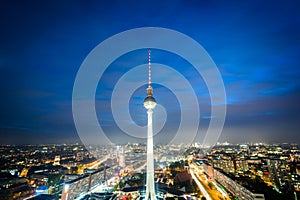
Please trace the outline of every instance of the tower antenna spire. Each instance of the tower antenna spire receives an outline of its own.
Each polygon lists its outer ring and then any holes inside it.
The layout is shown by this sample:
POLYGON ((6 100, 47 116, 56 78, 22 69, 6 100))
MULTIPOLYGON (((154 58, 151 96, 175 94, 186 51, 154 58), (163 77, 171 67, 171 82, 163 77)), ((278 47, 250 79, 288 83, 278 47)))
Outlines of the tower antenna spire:
POLYGON ((149 48, 148 53, 148 87, 151 87, 151 51, 149 48))
POLYGON ((147 96, 152 96, 153 94, 153 90, 151 84, 151 51, 149 48, 148 53, 148 83, 147 92, 147 96))

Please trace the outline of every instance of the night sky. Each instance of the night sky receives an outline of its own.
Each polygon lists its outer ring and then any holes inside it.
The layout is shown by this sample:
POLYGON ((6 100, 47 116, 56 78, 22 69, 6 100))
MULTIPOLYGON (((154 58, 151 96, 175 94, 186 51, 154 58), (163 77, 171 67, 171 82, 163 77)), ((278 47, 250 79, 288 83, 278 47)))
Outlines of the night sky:
MULTIPOLYGON (((294 142, 300 144, 300 47, 300 32, 299 1, 129 1, 1 1, 0 6, 0 111, 0 136, 2 144, 80 142, 74 123, 72 113, 72 91, 77 72, 85 58, 99 43, 116 34, 130 29, 144 27, 161 27, 175 30, 187 35, 203 46, 218 67, 224 82, 227 96, 227 115, 223 131, 219 141, 240 142, 294 142)), ((131 138, 122 139, 122 135, 114 123, 109 109, 109 102, 114 85, 120 76, 133 67, 147 63, 147 49, 141 49, 122 56, 116 60, 104 74, 101 82, 105 83, 105 87, 98 86, 95 98, 108 106, 96 105, 99 122, 109 137, 117 143, 119 139, 126 143, 131 138)), ((207 129, 210 113, 205 84, 200 76, 196 76, 191 66, 173 53, 152 49, 152 61, 173 67, 189 79, 197 95, 202 113, 199 131, 207 129)), ((157 101, 164 106, 168 115, 166 126, 162 133, 165 140, 169 140, 179 123, 180 107, 176 100, 169 102, 176 97, 170 90, 158 84, 153 84, 157 101)), ((144 87, 140 87, 133 95, 129 107, 132 118, 136 124, 145 125, 147 121, 146 111, 142 106, 146 85, 146 81, 144 87)), ((200 143, 203 135, 196 138, 200 143)))

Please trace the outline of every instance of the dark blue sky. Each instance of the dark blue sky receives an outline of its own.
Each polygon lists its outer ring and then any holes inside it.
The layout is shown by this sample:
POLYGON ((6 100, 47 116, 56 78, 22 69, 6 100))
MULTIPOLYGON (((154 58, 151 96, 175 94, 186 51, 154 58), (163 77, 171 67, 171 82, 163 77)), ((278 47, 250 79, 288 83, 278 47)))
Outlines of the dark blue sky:
MULTIPOLYGON (((72 117, 72 91, 76 74, 82 62, 92 49, 107 38, 125 30, 142 27, 164 27, 184 33, 194 39, 204 47, 216 64, 223 78, 227 95, 227 117, 220 141, 243 142, 247 141, 294 142, 300 143, 300 89, 300 69, 299 65, 300 51, 300 32, 299 1, 206 1, 63 1, 1 1, 0 6, 0 98, 0 131, 1 143, 38 143, 71 142, 79 141, 72 117)), ((185 75, 192 77, 194 72, 178 67, 179 63, 183 63, 176 56, 157 50, 157 58, 153 49, 153 59, 159 63, 174 66, 185 75)), ((137 51, 120 59, 116 62, 128 62, 132 67, 144 63, 142 51, 137 51)), ((136 123, 145 124, 144 108, 137 106, 131 106, 131 114, 136 123)), ((173 97, 171 92, 157 85, 160 102, 167 107, 167 98, 173 97)), ((104 75, 107 81, 113 83, 122 71, 113 68, 104 75)), ((178 126, 178 116, 174 114, 174 118, 169 120, 166 132, 171 131, 178 126)), ((99 107, 97 113, 107 113, 100 118, 109 122, 108 127, 113 126, 111 115, 99 107)), ((138 98, 145 88, 141 88, 132 99, 133 103, 144 98, 138 98)), ((202 90, 195 86, 196 93, 201 100, 202 90)), ((114 128, 108 128, 112 135, 117 135, 114 128)), ((172 114, 173 110, 166 110, 172 114)), ((204 112, 209 109, 203 108, 204 112)), ((204 121, 204 126, 208 124, 204 121)))

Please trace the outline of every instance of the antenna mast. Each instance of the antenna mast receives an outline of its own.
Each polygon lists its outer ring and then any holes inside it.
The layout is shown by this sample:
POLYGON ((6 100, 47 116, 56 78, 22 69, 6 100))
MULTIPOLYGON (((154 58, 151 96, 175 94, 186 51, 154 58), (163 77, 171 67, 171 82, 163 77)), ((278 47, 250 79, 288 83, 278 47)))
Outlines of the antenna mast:
POLYGON ((152 92, 151 81, 151 50, 148 50, 148 85, 147 92, 147 96, 152 96, 152 92))

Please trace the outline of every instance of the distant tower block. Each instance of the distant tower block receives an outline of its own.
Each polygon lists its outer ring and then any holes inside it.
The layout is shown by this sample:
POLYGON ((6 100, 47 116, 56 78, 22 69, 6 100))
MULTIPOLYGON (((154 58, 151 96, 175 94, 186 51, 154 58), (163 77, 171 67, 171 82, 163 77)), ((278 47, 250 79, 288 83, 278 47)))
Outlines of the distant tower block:
POLYGON ((53 165, 58 166, 56 165, 60 165, 60 156, 58 155, 56 156, 55 157, 53 165))
POLYGON ((123 147, 119 154, 119 166, 123 168, 126 166, 125 161, 125 155, 123 151, 123 147))
POLYGON ((154 109, 156 105, 156 101, 154 97, 153 96, 153 90, 151 84, 151 64, 150 55, 151 51, 149 49, 148 54, 148 79, 147 96, 144 100, 144 107, 147 109, 148 119, 147 142, 147 167, 146 188, 146 192, 145 199, 148 200, 149 198, 152 200, 156 200, 155 188, 154 181, 154 169, 153 148, 153 136, 152 117, 153 109, 154 109))

